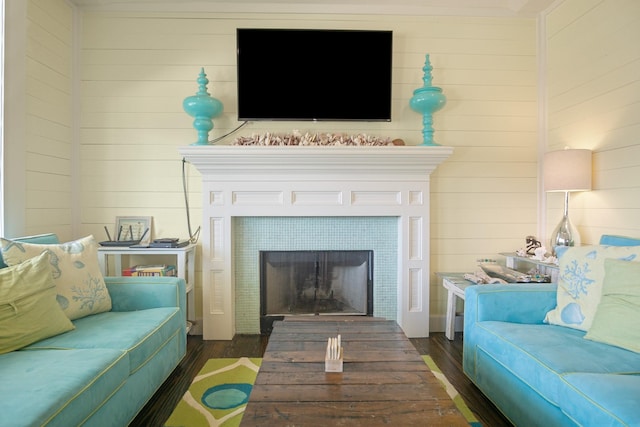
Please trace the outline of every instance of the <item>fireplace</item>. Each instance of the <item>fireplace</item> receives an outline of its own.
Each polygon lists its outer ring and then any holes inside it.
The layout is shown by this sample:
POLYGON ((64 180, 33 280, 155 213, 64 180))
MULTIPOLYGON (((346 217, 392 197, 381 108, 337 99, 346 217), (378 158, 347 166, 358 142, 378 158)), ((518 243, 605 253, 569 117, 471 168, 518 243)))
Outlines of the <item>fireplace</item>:
POLYGON ((313 251, 260 251, 260 291, 261 333, 266 334, 271 331, 273 320, 282 320, 285 316, 298 315, 348 315, 371 316, 373 312, 373 252, 369 250, 360 251, 342 250, 317 250, 313 251))
POLYGON ((408 337, 425 337, 429 335, 430 253, 429 225, 430 173, 452 154, 453 148, 439 146, 431 147, 409 146, 398 147, 220 146, 181 146, 178 152, 202 174, 202 322, 203 338, 207 340, 231 340, 238 330, 237 325, 247 321, 247 316, 256 314, 255 331, 259 332, 259 302, 254 310, 237 309, 237 300, 249 297, 259 300, 259 292, 251 292, 237 275, 236 259, 237 247, 236 220, 251 217, 289 219, 323 218, 389 218, 397 225, 396 242, 397 253, 383 260, 395 264, 396 276, 392 280, 393 298, 374 292, 374 299, 382 298, 396 304, 390 315, 382 314, 375 301, 373 315, 397 321, 408 337))

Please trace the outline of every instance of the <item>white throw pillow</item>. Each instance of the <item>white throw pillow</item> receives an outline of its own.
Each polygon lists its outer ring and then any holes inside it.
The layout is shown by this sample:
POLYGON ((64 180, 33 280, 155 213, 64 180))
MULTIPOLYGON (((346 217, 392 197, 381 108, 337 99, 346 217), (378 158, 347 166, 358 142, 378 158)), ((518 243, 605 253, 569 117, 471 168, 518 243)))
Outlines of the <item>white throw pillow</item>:
POLYGON ((629 246, 625 247, 595 245, 589 246, 571 247, 559 257, 559 269, 556 308, 548 312, 545 318, 546 323, 564 326, 585 331, 589 330, 601 299, 603 282, 605 273, 604 260, 610 258, 629 261, 640 261, 640 246, 629 246))
POLYGON ((73 320, 94 314, 111 310, 111 299, 106 287, 99 265, 97 253, 98 244, 92 235, 75 241, 59 244, 36 244, 13 241, 2 238, 0 240, 4 261, 10 266, 16 265, 26 260, 37 256, 46 251, 50 253, 53 280, 56 286, 58 302, 69 319, 73 320))

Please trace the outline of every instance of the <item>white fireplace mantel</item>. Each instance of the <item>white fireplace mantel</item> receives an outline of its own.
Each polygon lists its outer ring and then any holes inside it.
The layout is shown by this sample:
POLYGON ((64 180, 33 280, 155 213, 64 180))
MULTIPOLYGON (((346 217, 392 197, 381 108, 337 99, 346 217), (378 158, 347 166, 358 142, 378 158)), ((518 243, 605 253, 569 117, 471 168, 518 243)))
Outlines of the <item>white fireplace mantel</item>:
POLYGON ((367 147, 337 146, 320 147, 316 146, 189 146, 180 148, 180 153, 204 175, 216 175, 225 180, 238 175, 286 175, 299 174, 305 176, 321 174, 327 179, 327 174, 361 174, 377 176, 383 175, 393 180, 416 179, 425 179, 436 167, 450 156, 453 151, 452 147, 380 146, 367 147))
POLYGON ((399 218, 397 321, 409 337, 426 337, 429 333, 429 189, 430 173, 453 153, 452 147, 394 146, 292 146, 193 146, 179 147, 179 153, 202 173, 203 209, 202 248, 203 252, 203 339, 232 339, 235 334, 235 293, 232 232, 233 216, 391 216, 399 218))

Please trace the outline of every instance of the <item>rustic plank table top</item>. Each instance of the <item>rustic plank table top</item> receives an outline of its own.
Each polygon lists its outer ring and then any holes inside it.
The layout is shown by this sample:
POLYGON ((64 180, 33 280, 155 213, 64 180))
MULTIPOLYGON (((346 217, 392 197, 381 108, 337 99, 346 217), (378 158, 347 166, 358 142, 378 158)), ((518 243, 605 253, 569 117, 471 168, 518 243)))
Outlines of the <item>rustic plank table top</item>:
POLYGON ((283 321, 275 322, 257 377, 240 426, 410 426, 469 426, 467 422, 396 322, 378 318, 359 316, 310 316, 306 317, 288 317, 283 321), (343 373, 324 373, 324 359, 328 338, 340 334, 344 353, 343 373))

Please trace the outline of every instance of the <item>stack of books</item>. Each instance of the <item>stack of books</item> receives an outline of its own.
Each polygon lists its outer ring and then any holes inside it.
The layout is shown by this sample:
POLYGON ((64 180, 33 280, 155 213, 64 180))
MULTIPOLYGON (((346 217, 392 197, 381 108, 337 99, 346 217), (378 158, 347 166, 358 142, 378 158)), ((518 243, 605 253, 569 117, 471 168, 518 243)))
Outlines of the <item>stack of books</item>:
POLYGON ((139 265, 127 268, 122 271, 122 276, 176 276, 176 270, 175 266, 162 264, 160 265, 139 265))

